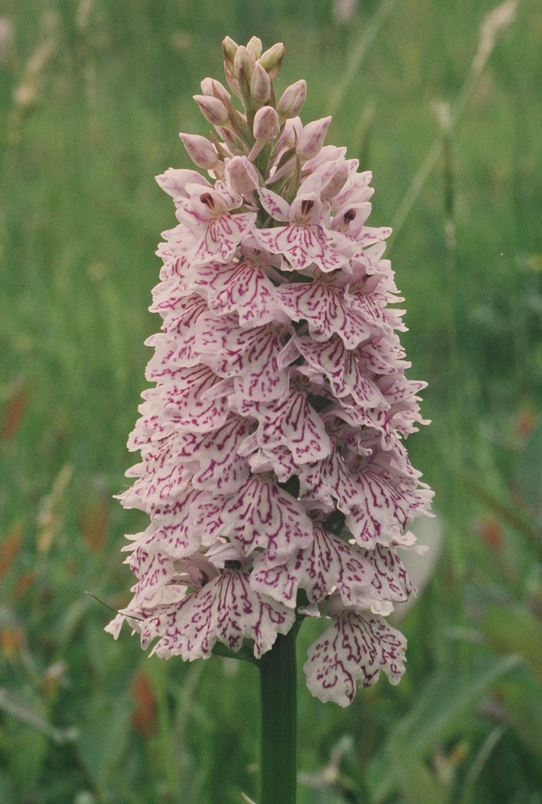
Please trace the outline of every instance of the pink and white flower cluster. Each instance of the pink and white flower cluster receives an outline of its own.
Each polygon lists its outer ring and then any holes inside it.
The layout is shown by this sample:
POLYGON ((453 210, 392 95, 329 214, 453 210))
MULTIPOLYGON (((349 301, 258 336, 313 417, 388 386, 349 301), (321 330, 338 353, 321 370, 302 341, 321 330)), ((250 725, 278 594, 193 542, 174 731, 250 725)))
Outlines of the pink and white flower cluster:
POLYGON ((416 545, 409 524, 428 510, 432 493, 410 462, 403 441, 421 423, 418 393, 425 384, 405 378, 408 365, 397 334, 404 330, 394 274, 383 252, 391 229, 370 227, 371 172, 358 172, 358 161, 346 158, 345 149, 323 144, 330 117, 303 125, 298 114, 305 98, 305 81, 295 82, 275 103, 273 83, 283 55, 279 44, 262 54, 260 41, 253 38, 245 48, 224 40, 226 77, 245 110, 239 111, 224 85, 206 78, 196 102, 217 131, 212 140, 194 135, 180 135, 194 163, 207 169, 209 179, 196 171, 170 168, 156 180, 174 201, 178 224, 164 234, 158 253, 164 262, 150 309, 162 317, 161 331, 147 339, 154 352, 145 375, 153 387, 143 392, 139 418, 127 444, 142 460, 127 473, 135 483, 120 496, 124 507, 142 509, 151 519, 145 531, 129 536, 127 563, 136 578, 132 602, 106 628, 116 637, 125 619, 159 657, 208 658, 218 640, 234 652, 248 644, 258 659, 301 617, 326 617, 327 629, 310 648, 304 668, 309 689, 318 698, 345 706, 353 700, 357 681, 371 686, 382 670, 395 685, 404 671, 405 638, 384 619, 414 592, 400 554, 416 545))

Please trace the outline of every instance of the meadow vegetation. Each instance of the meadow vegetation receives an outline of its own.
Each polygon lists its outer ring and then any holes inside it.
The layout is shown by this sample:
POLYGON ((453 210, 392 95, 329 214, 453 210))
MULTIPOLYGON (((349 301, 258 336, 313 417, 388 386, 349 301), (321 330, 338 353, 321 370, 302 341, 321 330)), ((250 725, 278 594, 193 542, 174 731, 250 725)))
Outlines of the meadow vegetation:
MULTIPOLYGON (((404 342, 413 366, 409 376, 429 380, 423 410, 434 423, 410 440, 413 462, 435 489, 436 519, 426 527, 436 560, 417 601, 401 621, 410 643, 408 673, 398 689, 381 682, 344 711, 311 698, 300 679, 299 804, 391 803, 542 804, 542 291, 542 147, 542 7, 539 0, 508 2, 509 17, 497 31, 486 21, 497 0, 364 0, 356 5, 325 0, 160 0, 3 0, 0 18, 0 802, 20 804, 180 802, 187 804, 234 804, 257 791, 258 684, 255 668, 219 657, 193 665, 149 659, 126 634, 116 643, 102 631, 111 614, 86 591, 117 608, 127 603, 130 575, 119 559, 124 533, 142 530, 143 516, 122 510, 111 495, 126 487, 126 437, 134 422, 148 353, 142 342, 159 324, 147 311, 160 263, 153 254, 161 232, 174 224, 169 200, 152 179, 167 166, 189 166, 176 132, 206 133, 192 97, 204 75, 221 76, 219 41, 227 34, 244 43, 252 34, 287 46, 281 86, 304 76, 310 84, 305 119, 335 114, 328 141, 347 145, 349 154, 374 171, 373 225, 394 224, 390 253, 408 309, 404 342)), ((313 622, 299 639, 301 652, 319 628, 313 622)))

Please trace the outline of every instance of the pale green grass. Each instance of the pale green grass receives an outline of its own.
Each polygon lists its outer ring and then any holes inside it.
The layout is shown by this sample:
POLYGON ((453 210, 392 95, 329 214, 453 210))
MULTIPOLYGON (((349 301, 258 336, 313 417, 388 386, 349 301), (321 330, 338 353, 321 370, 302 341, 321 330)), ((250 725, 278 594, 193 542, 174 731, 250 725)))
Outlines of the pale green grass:
MULTIPOLYGON (((117 644, 101 633, 109 613, 82 593, 86 588, 118 606, 130 581, 119 554, 123 534, 142 523, 109 499, 124 484, 123 471, 130 463, 124 444, 135 417, 147 353, 142 340, 159 325, 146 311, 159 266, 153 254, 161 230, 172 226, 172 208, 151 177, 170 165, 186 165, 176 131, 205 132, 191 99, 204 75, 221 75, 219 42, 226 33, 241 41, 257 32, 268 44, 280 38, 288 47, 282 83, 306 76, 310 90, 305 117, 326 115, 330 102, 338 106, 328 141, 345 144, 375 172, 374 224, 390 223, 439 133, 432 102, 457 98, 477 47, 479 23, 493 2, 397 0, 385 15, 377 2, 365 2, 348 27, 335 24, 327 0, 290 2, 103 0, 92 2, 5 0, 2 11, 15 25, 15 48, 0 68, 0 141, 2 165, 0 212, 0 403, 6 417, 21 386, 27 401, 14 434, 0 442, 2 535, 22 527, 22 546, 4 577, 0 629, 0 683, 10 700, 41 719, 43 728, 6 712, 0 720, 0 800, 36 804, 74 801, 135 802, 232 803, 256 790, 258 681, 252 668, 215 659, 201 667, 147 660, 127 635, 117 644), (145 667, 156 706, 153 729, 146 736, 132 726, 132 679, 138 667, 145 667), (52 50, 37 79, 36 102, 21 115, 12 100, 30 58, 49 37, 52 50), (336 94, 365 36, 362 64, 340 97, 336 94), (64 466, 74 470, 58 500, 45 501, 64 466), (78 740, 54 743, 46 726, 79 729, 78 740), (100 517, 107 517, 103 547, 90 551, 87 540, 101 531, 100 517), (58 660, 66 664, 58 682, 44 682, 44 673, 58 660), (48 509, 51 513, 51 545, 43 537, 48 509), (36 571, 27 591, 21 591, 21 577, 36 571), (27 646, 9 648, 14 634, 27 646), (381 14, 374 38, 366 34, 381 14)), ((435 579, 404 623, 410 640, 409 674, 397 690, 382 682, 345 712, 314 702, 300 683, 300 770, 313 773, 329 763, 330 751, 344 735, 351 735, 332 789, 300 787, 300 804, 376 801, 383 784, 389 801, 542 802, 540 651, 526 668, 501 666, 495 653, 529 652, 512 626, 508 640, 480 644, 485 609, 491 601, 540 614, 540 506, 516 494, 541 464, 535 447, 515 472, 524 439, 517 429, 518 415, 540 411, 542 378, 541 297, 542 125, 542 9, 538 0, 522 0, 515 23, 503 35, 453 131, 448 166, 452 172, 457 248, 450 256, 445 237, 445 162, 438 158, 391 247, 399 284, 407 300, 407 347, 415 375, 430 381, 423 410, 435 423, 411 441, 414 460, 432 484, 447 543, 435 579), (490 518, 505 542, 501 550, 487 547, 476 523, 490 518)))

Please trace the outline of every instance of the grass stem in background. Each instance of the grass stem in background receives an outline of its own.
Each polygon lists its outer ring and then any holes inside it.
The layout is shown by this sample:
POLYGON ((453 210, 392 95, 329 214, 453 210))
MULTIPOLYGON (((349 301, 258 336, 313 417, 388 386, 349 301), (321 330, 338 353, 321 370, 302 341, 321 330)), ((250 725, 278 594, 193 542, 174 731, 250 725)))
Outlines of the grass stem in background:
POLYGON ((453 147, 451 106, 445 102, 435 103, 435 112, 442 131, 442 151, 444 228, 446 255, 445 272, 443 279, 444 291, 448 299, 446 325, 449 359, 450 423, 456 437, 451 440, 449 460, 453 468, 448 493, 453 515, 450 544, 453 571, 457 580, 464 578, 466 565, 462 545, 462 536, 464 529, 459 512, 462 510, 460 496, 464 489, 460 481, 461 469, 464 464, 463 441, 459 436, 463 432, 462 413, 464 406, 460 348, 458 333, 458 296, 459 286, 457 248, 457 235, 455 218, 456 184, 453 147))
MULTIPOLYGON (((450 134, 460 119, 476 87, 488 61, 497 43, 499 34, 508 28, 514 21, 520 0, 506 0, 484 17, 481 24, 478 47, 459 92, 451 107, 449 127, 450 134)), ((431 146, 419 168, 412 180, 403 198, 392 221, 392 226, 395 240, 399 234, 418 198, 427 180, 436 166, 445 146, 445 141, 439 134, 431 146)))
POLYGON ((327 105, 328 113, 334 116, 349 92, 350 88, 367 56, 382 27, 397 4, 398 0, 384 0, 378 6, 376 11, 354 49, 340 79, 336 83, 327 105))

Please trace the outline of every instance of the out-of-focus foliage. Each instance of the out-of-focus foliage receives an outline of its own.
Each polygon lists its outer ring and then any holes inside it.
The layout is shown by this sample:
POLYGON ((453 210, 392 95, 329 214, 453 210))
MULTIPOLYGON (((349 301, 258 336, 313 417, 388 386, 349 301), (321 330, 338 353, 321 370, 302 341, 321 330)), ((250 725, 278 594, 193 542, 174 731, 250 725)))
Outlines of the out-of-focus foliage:
MULTIPOLYGON (((160 231, 173 225, 170 207, 151 177, 170 165, 187 165, 175 132, 206 133, 192 98, 202 77, 221 73, 219 42, 226 33, 243 42, 253 34, 287 45, 283 85, 303 76, 309 80, 308 118, 336 112, 329 140, 347 146, 375 176, 374 225, 401 224, 390 251, 407 301, 411 374, 430 380, 423 409, 435 424, 411 441, 414 461, 437 491, 436 508, 445 543, 435 572, 402 623, 410 639, 409 672, 398 689, 381 682, 345 711, 313 701, 300 683, 300 804, 359 802, 542 803, 542 428, 541 419, 542 131, 542 8, 538 0, 519 0, 514 20, 502 25, 484 69, 470 69, 494 0, 359 0, 270 0, 266 2, 202 0, 4 0, 0 13, 0 462, 0 802, 20 804, 166 802, 231 804, 256 793, 258 696, 256 669, 218 658, 191 666, 148 659, 126 635, 116 644, 101 630, 111 614, 85 593, 86 589, 116 608, 128 600, 129 572, 120 566, 122 535, 144 524, 110 499, 124 484, 125 440, 134 420, 147 357, 142 340, 159 325, 146 311, 159 265, 153 254, 160 231), (432 152, 425 181, 412 185, 419 168, 432 152)), ((314 634, 301 632, 299 657, 314 634)))

